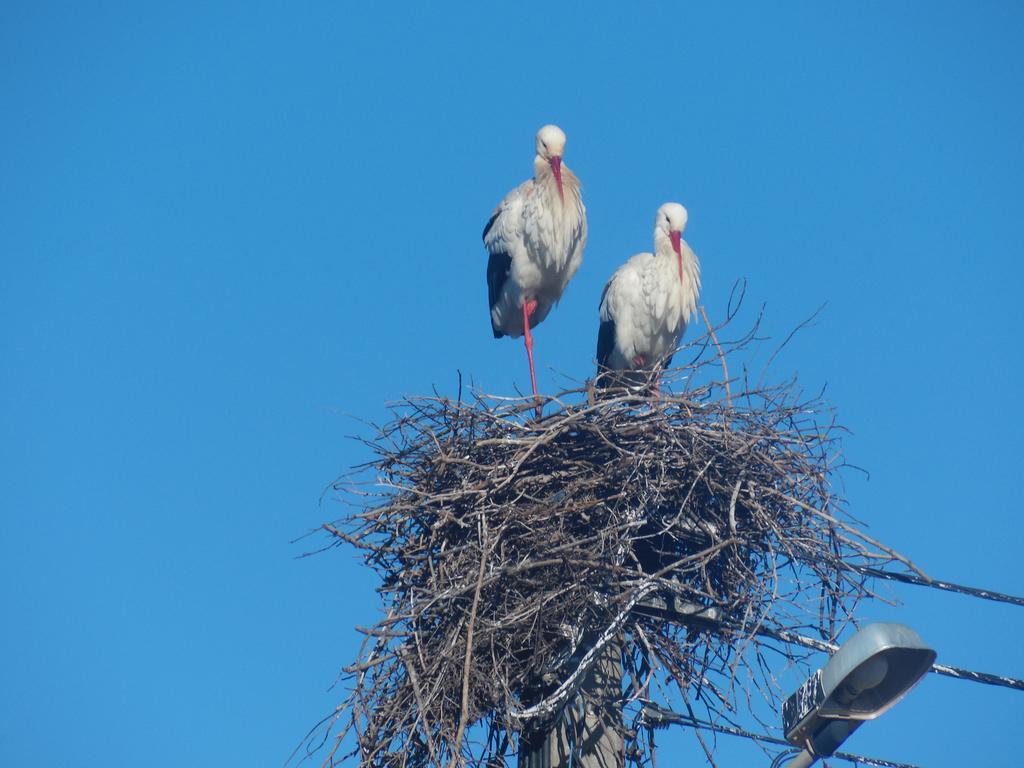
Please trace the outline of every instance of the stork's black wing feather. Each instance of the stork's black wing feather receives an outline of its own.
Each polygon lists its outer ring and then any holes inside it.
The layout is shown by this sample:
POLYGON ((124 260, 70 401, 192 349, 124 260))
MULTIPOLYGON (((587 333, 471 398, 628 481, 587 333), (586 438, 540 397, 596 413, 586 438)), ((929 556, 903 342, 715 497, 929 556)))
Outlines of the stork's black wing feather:
MULTIPOLYGON (((609 386, 613 383, 611 377, 607 376, 602 377, 601 374, 608 371, 608 362, 615 345, 615 319, 601 320, 599 328, 596 355, 598 366, 597 370, 598 378, 598 386, 603 388, 609 386)), ((598 307, 600 313, 613 280, 609 280, 604 287, 598 307)))
POLYGON ((492 215, 487 222, 482 233, 482 238, 485 242, 488 234, 501 212, 501 206, 499 206, 492 215))
MULTIPOLYGON (((489 308, 493 308, 499 298, 511 267, 512 259, 510 253, 500 252, 490 252, 487 268, 487 276, 489 308)), ((492 316, 491 321, 494 338, 500 338, 505 335, 494 324, 492 316)))
MULTIPOLYGON (((607 366, 608 359, 614 346, 615 338, 615 324, 613 319, 602 321, 599 328, 596 356, 599 368, 599 372, 607 366)), ((612 282, 610 279, 603 288, 598 308, 600 315, 600 310, 604 303, 612 282)))
POLYGON ((613 350, 615 341, 615 324, 614 319, 600 322, 596 355, 599 368, 599 371, 607 368, 609 358, 613 350))
POLYGON ((599 311, 604 302, 611 285, 612 281, 610 279, 604 287, 600 298, 598 307, 599 311))

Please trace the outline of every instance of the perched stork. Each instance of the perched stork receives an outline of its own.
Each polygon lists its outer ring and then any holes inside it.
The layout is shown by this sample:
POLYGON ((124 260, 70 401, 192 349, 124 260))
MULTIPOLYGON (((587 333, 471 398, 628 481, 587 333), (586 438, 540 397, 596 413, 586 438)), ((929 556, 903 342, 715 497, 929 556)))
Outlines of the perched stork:
POLYGON ((545 125, 536 134, 536 155, 534 159, 534 176, 509 192, 493 212, 483 231, 483 242, 489 254, 487 279, 492 331, 495 338, 524 336, 533 394, 537 395, 531 328, 542 322, 560 298, 568 283, 580 266, 587 237, 586 212, 582 201, 580 182, 562 161, 566 138, 562 130, 555 125, 545 125))
POLYGON ((604 387, 614 383, 638 384, 648 380, 648 372, 658 365, 668 366, 696 308, 700 285, 700 263, 682 236, 688 217, 685 207, 677 203, 666 203, 657 210, 654 232, 654 253, 641 253, 633 256, 615 272, 604 288, 599 307, 600 322, 597 347, 598 374, 608 371, 644 372, 602 376, 599 382, 604 387))

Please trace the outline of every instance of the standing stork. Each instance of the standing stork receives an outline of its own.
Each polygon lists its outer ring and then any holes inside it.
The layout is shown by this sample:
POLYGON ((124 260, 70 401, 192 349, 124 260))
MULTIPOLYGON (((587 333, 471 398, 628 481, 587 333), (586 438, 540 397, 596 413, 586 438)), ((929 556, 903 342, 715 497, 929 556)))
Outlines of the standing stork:
POLYGON ((483 242, 489 254, 487 269, 488 295, 492 330, 495 338, 523 336, 528 358, 533 396, 537 396, 531 328, 542 322, 560 298, 570 280, 579 268, 587 236, 586 212, 582 201, 580 182, 562 161, 566 139, 564 132, 555 125, 546 125, 537 132, 533 177, 509 192, 493 212, 483 231, 483 242))
POLYGON ((637 384, 649 380, 648 372, 658 365, 664 367, 669 364, 690 319, 695 312, 700 288, 700 263, 682 236, 688 217, 686 209, 678 203, 666 203, 657 210, 654 231, 654 253, 641 253, 633 256, 615 272, 604 288, 599 307, 600 322, 597 347, 598 375, 608 371, 641 372, 601 376, 598 385, 607 386, 614 383, 637 384))

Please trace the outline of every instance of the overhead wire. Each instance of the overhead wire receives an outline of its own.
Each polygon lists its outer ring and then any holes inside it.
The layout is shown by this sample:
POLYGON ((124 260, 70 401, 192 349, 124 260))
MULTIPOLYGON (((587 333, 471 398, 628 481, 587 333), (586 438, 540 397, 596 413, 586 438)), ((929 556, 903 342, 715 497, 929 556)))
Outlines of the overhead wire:
POLYGON ((1024 607, 1024 597, 1012 595, 988 589, 975 587, 923 577, 914 574, 895 571, 891 571, 858 565, 848 565, 849 569, 872 577, 897 581, 904 583, 922 586, 934 589, 962 594, 972 597, 1024 607))
MULTIPOLYGON (((760 734, 733 726, 728 726, 714 723, 656 705, 647 702, 641 712, 640 723, 652 727, 666 727, 670 725, 677 725, 726 734, 764 743, 784 746, 797 753, 799 749, 793 750, 793 745, 783 739, 766 734, 760 734)), ((883 768, 920 768, 916 765, 863 756, 851 753, 837 751, 830 757, 854 763, 883 768)), ((776 761, 790 755, 788 751, 776 756, 776 761)))

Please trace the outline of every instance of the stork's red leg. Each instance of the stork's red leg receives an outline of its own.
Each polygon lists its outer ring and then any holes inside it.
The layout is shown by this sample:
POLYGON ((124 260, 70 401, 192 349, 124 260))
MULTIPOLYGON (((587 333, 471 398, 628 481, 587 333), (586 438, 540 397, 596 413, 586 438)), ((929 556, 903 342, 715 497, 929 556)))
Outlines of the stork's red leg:
MULTIPOLYGON (((529 363, 532 391, 535 398, 537 397, 537 389, 533 356, 533 343, 529 320, 536 308, 537 304, 536 300, 524 300, 522 305, 523 313, 524 335, 524 341, 527 353, 529 363)), ((538 404, 538 419, 540 415, 540 407, 538 404)))

